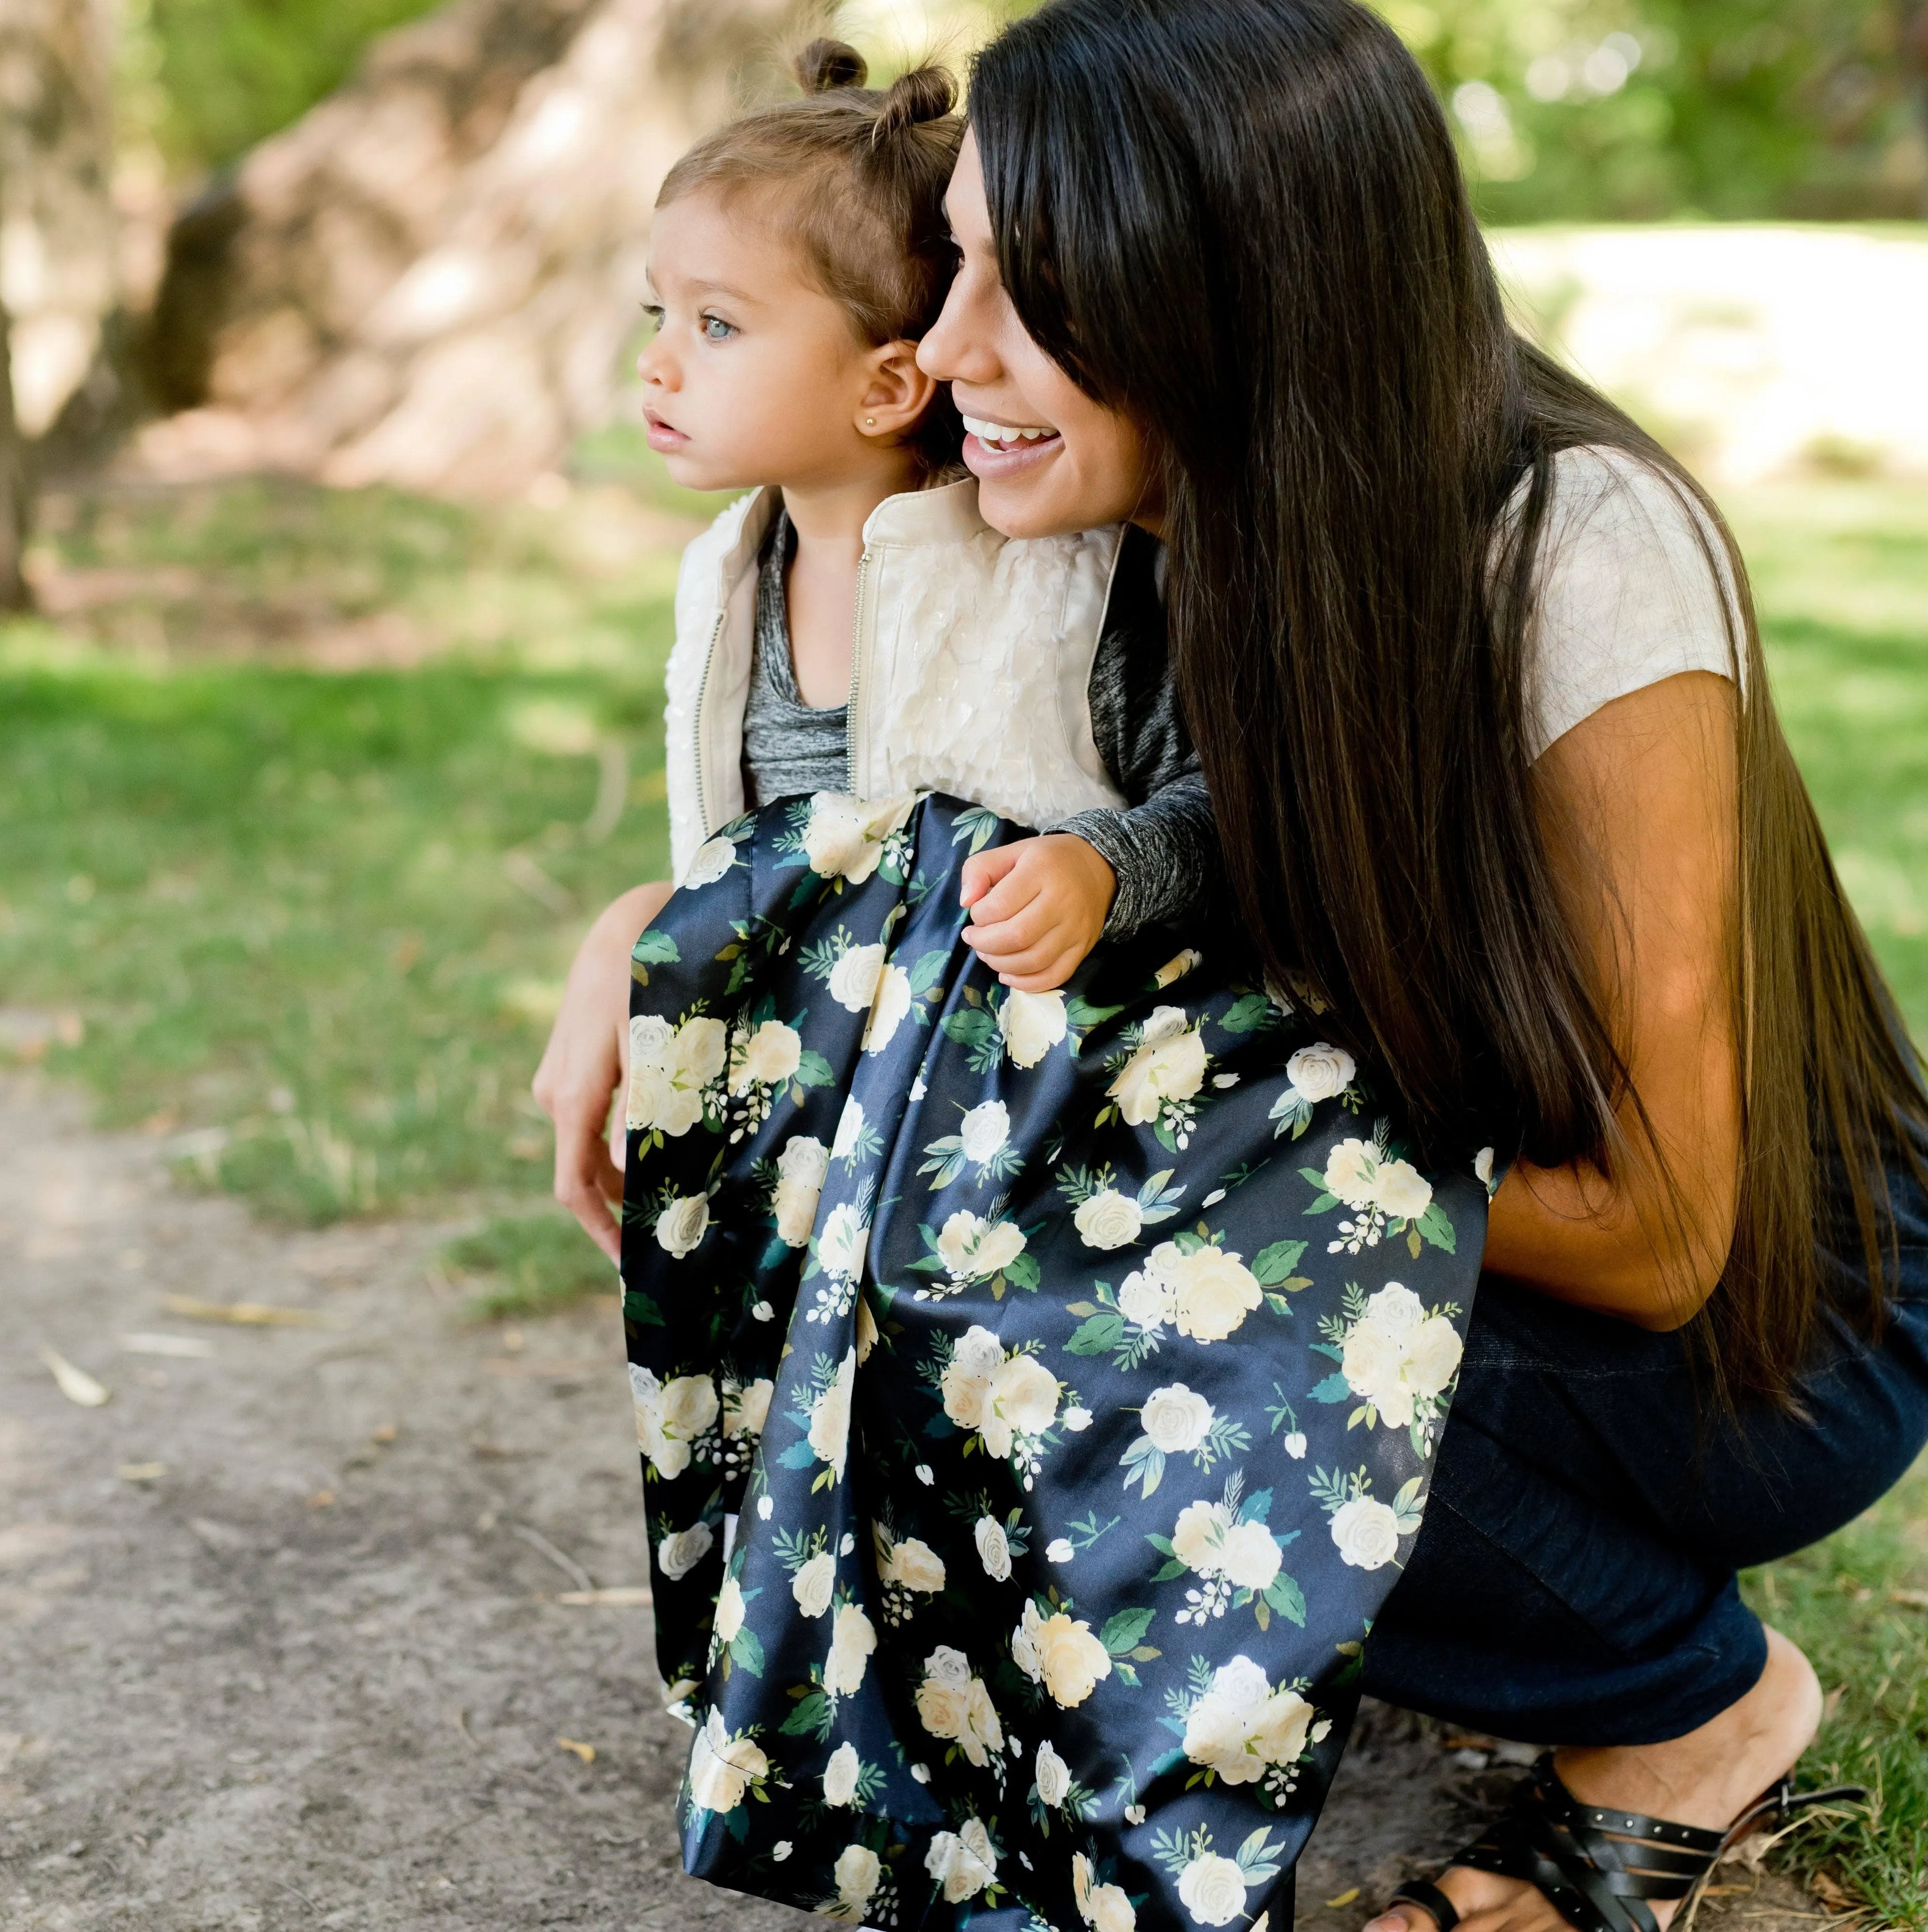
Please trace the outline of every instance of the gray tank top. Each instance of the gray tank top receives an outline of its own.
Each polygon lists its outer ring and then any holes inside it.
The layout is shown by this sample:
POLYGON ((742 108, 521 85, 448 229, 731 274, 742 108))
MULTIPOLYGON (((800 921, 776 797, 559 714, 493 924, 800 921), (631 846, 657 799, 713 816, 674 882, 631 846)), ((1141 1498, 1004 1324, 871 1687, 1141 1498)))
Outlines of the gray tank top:
POLYGON ((790 519, 779 510, 760 556, 756 594, 753 664, 743 718, 743 758, 746 800, 752 806, 796 794, 848 790, 848 703, 827 707, 809 706, 800 697, 796 682, 788 626, 785 574, 797 540, 790 519))

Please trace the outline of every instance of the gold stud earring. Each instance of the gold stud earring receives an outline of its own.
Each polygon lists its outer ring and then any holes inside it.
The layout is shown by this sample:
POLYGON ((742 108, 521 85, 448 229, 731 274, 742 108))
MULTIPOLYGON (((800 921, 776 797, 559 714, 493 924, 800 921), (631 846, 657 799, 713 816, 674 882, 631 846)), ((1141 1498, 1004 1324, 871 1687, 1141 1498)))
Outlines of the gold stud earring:
POLYGON ((874 428, 875 424, 875 419, 874 416, 867 416, 863 419, 866 428, 874 428))

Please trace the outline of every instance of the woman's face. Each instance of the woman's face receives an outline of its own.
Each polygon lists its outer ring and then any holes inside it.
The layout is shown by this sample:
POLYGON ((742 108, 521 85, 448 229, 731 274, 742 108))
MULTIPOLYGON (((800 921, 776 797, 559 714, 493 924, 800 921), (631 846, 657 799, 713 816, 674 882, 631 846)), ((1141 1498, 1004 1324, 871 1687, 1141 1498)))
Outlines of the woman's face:
POLYGON ((1081 390, 1027 332, 1000 280, 975 138, 967 133, 944 204, 962 261, 941 314, 918 350, 918 364, 934 379, 950 382, 956 405, 966 422, 963 460, 980 481, 979 510, 990 525, 1019 538, 1065 533, 1131 520, 1159 535, 1162 511, 1145 441, 1130 418, 1098 403, 1081 390))

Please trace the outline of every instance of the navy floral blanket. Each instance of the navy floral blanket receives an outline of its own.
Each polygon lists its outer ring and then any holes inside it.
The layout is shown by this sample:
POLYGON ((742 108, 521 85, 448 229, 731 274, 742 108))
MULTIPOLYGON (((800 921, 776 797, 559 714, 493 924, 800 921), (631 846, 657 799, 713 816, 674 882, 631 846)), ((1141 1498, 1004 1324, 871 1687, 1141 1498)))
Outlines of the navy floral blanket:
POLYGON ((872 805, 825 795, 766 808, 713 838, 635 957, 623 1250, 624 1308, 651 1544, 659 1659, 673 1705, 697 1726, 680 1812, 686 1868, 715 1882, 869 1927, 1114 1932, 1291 1922, 1290 1882, 1350 1724, 1362 1642, 1420 1526, 1432 1454, 1452 1396, 1485 1233, 1486 1159, 1424 1174, 1404 1156, 1395 1114, 1308 1013, 1167 934, 1097 950, 1062 994, 1008 993, 962 944, 958 878, 970 853, 1021 834, 987 812, 936 796, 872 805))

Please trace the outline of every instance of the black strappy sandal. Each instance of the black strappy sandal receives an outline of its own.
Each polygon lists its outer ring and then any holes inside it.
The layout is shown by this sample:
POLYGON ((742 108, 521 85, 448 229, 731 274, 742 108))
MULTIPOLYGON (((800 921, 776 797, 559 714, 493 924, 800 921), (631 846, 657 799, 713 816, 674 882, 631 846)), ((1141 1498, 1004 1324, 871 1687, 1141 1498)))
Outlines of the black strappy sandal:
MULTIPOLYGON (((1866 1790, 1849 1785, 1798 1793, 1785 1778, 1722 1832, 1703 1829, 1639 1814, 1581 1804, 1559 1778, 1549 1750, 1515 1790, 1506 1814, 1478 1840, 1447 1863, 1524 1880, 1536 1888, 1576 1932, 1659 1932, 1648 1901, 1693 1900, 1722 1856, 1764 1819, 1786 1816, 1819 1804, 1864 1801, 1866 1790)), ((1436 1884, 1421 1880, 1403 1886, 1388 1904, 1410 1904, 1434 1917, 1438 1932, 1452 1932, 1461 1915, 1436 1884)))

